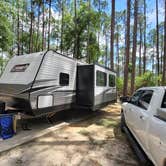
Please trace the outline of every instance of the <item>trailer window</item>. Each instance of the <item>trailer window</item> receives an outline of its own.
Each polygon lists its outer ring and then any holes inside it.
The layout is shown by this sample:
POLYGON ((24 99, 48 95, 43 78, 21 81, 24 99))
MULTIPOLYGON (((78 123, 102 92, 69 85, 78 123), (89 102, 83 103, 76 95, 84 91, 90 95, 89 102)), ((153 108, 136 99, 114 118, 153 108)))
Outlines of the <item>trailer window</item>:
POLYGON ((99 86, 106 86, 107 80, 107 74, 103 72, 99 71, 96 71, 96 85, 99 86))
POLYGON ((66 86, 69 85, 69 74, 65 73, 60 73, 60 80, 59 84, 62 86, 66 86))
POLYGON ((166 108, 166 92, 165 92, 162 103, 161 108, 166 108))
POLYGON ((15 65, 11 70, 11 72, 23 72, 28 68, 29 64, 18 64, 20 65, 15 65))
POLYGON ((115 87, 115 76, 110 74, 109 77, 109 86, 111 87, 115 87))

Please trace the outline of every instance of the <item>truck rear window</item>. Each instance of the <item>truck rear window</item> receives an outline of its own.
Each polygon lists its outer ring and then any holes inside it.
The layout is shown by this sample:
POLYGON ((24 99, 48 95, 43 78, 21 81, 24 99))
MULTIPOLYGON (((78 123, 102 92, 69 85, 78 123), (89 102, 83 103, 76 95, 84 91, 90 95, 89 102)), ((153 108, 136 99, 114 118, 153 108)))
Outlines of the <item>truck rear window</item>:
POLYGON ((29 64, 18 64, 20 65, 15 65, 11 70, 11 72, 23 72, 28 68, 29 64))

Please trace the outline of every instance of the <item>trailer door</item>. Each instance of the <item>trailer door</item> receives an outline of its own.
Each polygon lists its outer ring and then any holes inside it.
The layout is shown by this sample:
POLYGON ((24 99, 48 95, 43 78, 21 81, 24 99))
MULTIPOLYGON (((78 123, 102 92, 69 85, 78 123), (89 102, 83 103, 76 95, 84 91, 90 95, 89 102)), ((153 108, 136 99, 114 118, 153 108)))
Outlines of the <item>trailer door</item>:
POLYGON ((81 66, 78 66, 77 69, 77 96, 76 94, 77 98, 76 99, 77 105, 88 107, 93 107, 94 101, 94 65, 85 65, 81 66))

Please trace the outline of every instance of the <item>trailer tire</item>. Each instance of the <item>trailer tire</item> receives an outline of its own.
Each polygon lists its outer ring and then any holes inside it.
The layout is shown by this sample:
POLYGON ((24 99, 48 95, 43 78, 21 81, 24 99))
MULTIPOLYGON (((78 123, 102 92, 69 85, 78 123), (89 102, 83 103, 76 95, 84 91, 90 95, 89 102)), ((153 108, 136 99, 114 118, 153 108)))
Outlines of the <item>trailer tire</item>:
POLYGON ((121 120, 120 127, 122 132, 124 133, 124 128, 126 125, 124 114, 122 109, 121 114, 121 120))

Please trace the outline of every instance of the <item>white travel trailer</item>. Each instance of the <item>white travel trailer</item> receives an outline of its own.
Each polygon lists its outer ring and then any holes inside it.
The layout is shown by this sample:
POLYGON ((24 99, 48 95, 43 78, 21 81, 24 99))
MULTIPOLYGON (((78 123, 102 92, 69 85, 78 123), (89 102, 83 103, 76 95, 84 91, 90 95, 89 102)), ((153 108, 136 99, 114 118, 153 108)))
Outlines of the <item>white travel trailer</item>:
POLYGON ((84 64, 74 59, 61 54, 51 50, 49 51, 42 52, 19 56, 14 56, 8 63, 3 74, 0 79, 0 91, 1 101, 5 102, 7 107, 11 108, 16 111, 35 116, 46 114, 50 112, 55 112, 71 108, 75 106, 81 106, 95 110, 107 103, 116 100, 115 73, 98 65, 92 65, 84 64))

